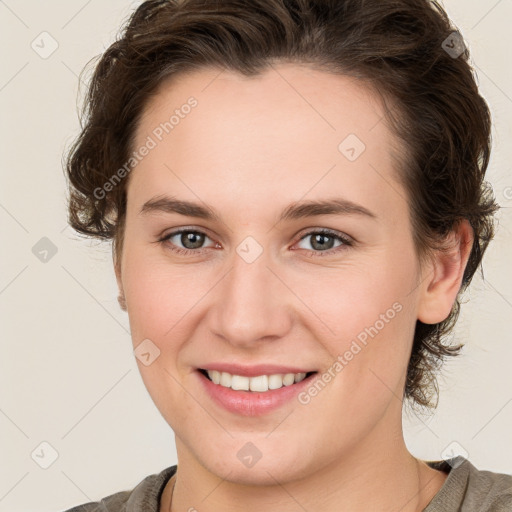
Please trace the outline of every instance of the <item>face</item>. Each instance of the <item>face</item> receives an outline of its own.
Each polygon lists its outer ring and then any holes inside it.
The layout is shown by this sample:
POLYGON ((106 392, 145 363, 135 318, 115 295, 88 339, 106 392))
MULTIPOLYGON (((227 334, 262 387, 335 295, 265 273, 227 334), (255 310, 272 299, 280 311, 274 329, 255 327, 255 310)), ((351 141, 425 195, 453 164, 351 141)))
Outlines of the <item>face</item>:
MULTIPOLYGON (((242 483, 290 481, 357 456, 370 456, 391 443, 400 428, 402 392, 422 290, 422 276, 414 249, 406 193, 397 180, 397 161, 393 156, 401 149, 383 121, 384 109, 375 95, 356 80, 290 64, 282 64, 252 79, 231 72, 203 69, 163 85, 148 105, 138 127, 134 150, 149 149, 130 175, 127 193, 127 215, 118 282, 125 295, 134 347, 147 355, 137 361, 145 384, 158 409, 175 432, 179 462, 242 483), (302 381, 265 392, 232 390, 210 381, 198 370, 218 367, 244 377, 244 369, 256 375, 317 372, 302 381), (250 368, 256 365, 275 365, 279 368, 250 368), (183 201, 195 204, 196 208, 184 208, 183 201), (316 205, 337 202, 337 208, 316 205)), ((233 386, 243 386, 247 380, 234 378, 233 386)), ((252 386, 266 382, 262 377, 252 386)))

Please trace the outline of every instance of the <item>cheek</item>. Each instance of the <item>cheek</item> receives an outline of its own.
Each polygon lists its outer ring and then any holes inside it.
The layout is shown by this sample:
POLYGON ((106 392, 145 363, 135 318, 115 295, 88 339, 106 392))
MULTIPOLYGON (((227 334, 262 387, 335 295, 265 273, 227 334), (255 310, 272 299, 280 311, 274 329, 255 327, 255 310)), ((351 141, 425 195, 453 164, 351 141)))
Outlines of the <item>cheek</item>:
POLYGON ((163 340, 175 337, 182 320, 207 291, 207 286, 203 278, 196 272, 192 272, 184 266, 180 268, 154 256, 155 251, 147 250, 140 248, 134 248, 124 260, 123 277, 123 284, 127 301, 131 330, 135 344, 140 337, 154 339, 156 344, 163 344, 163 340))
POLYGON ((189 317, 194 304, 198 302, 199 291, 184 272, 179 272, 168 264, 158 261, 142 248, 134 248, 127 255, 123 263, 123 284, 127 301, 129 320, 133 346, 136 352, 138 346, 147 347, 147 340, 151 341, 150 352, 157 355, 148 366, 137 358, 137 363, 144 385, 160 411, 175 425, 185 422, 191 405, 180 383, 187 375, 182 373, 180 362, 184 346, 189 338, 189 317))
POLYGON ((311 328, 318 332, 320 339, 331 340, 343 348, 347 342, 357 337, 363 341, 377 331, 384 333, 391 330, 390 324, 398 325, 397 318, 406 316, 398 313, 414 298, 411 292, 415 278, 415 267, 412 261, 396 263, 392 258, 386 258, 379 255, 374 258, 350 262, 338 268, 327 268, 312 272, 299 272, 287 275, 287 282, 293 282, 293 291, 309 308, 310 314, 302 318, 309 318, 311 328))
POLYGON ((322 344, 332 359, 331 374, 335 375, 332 381, 337 394, 344 396, 343 403, 352 403, 354 407, 366 407, 369 401, 386 401, 394 395, 401 396, 401 382, 406 372, 416 320, 414 284, 416 276, 416 266, 413 257, 398 261, 391 256, 387 258, 381 255, 372 263, 367 262, 359 267, 326 273, 324 277, 317 273, 313 287, 310 278, 299 277, 294 288, 298 295, 307 297, 307 303, 315 315, 310 315, 309 330, 316 333, 316 337, 322 344))

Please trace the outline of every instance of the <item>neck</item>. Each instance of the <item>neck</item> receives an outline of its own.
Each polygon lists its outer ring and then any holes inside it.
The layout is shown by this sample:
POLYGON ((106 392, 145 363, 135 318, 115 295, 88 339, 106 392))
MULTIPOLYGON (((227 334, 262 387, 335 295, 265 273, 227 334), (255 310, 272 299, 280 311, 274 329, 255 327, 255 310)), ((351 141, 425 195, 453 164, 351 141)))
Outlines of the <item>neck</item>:
POLYGON ((435 470, 412 456, 407 450, 402 436, 399 441, 393 440, 391 449, 386 453, 382 449, 368 452, 365 456, 351 454, 335 465, 326 467, 298 480, 277 482, 273 485, 258 485, 250 486, 220 478, 198 463, 190 463, 186 456, 178 465, 178 472, 168 483, 162 496, 160 512, 176 512, 180 510, 200 510, 204 512, 234 512, 242 509, 249 512, 259 512, 263 510, 279 510, 283 512, 302 510, 322 510, 326 512, 366 512, 371 509, 383 512, 420 512, 425 508, 442 486, 447 477, 445 473, 435 470), (378 457, 378 453, 386 455, 378 457))

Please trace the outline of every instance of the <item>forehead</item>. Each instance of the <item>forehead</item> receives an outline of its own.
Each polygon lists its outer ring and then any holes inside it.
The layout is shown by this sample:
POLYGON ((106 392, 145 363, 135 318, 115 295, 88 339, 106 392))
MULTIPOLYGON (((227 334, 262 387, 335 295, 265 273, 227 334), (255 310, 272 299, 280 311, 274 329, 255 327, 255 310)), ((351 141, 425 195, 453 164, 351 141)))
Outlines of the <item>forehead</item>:
MULTIPOLYGON (((401 150, 386 124, 381 97, 356 78, 332 74, 296 64, 278 64, 257 76, 247 77, 235 72, 208 68, 177 75, 161 84, 146 106, 136 131, 135 148, 140 147, 151 137, 156 145, 139 164, 133 178, 138 184, 135 188, 139 195, 168 191, 162 189, 173 184, 178 185, 189 195, 177 176, 186 176, 187 183, 194 184, 195 192, 216 194, 215 190, 221 189, 248 199, 265 187, 268 193, 278 194, 284 200, 298 200, 297 195, 329 193, 333 188, 350 190, 353 200, 362 200, 365 194, 378 192, 385 198, 386 181, 394 181, 398 162, 395 156, 401 150)), ((397 184, 388 191, 393 196, 390 200, 396 201, 397 184)))
POLYGON ((349 126, 364 138, 365 132, 373 130, 383 119, 384 108, 381 98, 368 83, 350 76, 328 73, 303 64, 279 63, 254 76, 245 76, 233 70, 222 70, 215 68, 205 68, 183 72, 163 80, 147 103, 139 123, 137 135, 142 135, 153 127, 155 121, 168 119, 175 109, 179 110, 191 96, 197 99, 202 122, 211 121, 210 116, 215 116, 217 127, 239 129, 239 122, 245 122, 247 127, 256 126, 259 119, 267 123, 265 130, 259 132, 273 134, 272 129, 292 124, 296 120, 309 120, 310 131, 321 132, 327 135, 335 133, 339 137, 349 126))

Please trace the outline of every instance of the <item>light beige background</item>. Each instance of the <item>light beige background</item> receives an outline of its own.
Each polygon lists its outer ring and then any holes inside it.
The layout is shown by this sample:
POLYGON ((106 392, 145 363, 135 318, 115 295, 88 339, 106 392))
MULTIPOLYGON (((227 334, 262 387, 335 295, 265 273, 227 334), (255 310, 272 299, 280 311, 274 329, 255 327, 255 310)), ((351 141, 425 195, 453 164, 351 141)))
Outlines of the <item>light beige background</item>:
MULTIPOLYGON (((145 477, 177 462, 172 431, 163 420, 144 387, 132 353, 126 314, 119 309, 109 244, 82 241, 67 225, 62 155, 78 131, 77 107, 78 75, 86 63, 112 43, 121 24, 139 2, 86 0, 48 1, 0 0, 0 24, 2 63, 0 72, 1 154, 0 218, 2 230, 2 259, 0 278, 1 346, 0 389, 0 511, 57 511, 134 486, 145 477), (55 245, 57 253, 43 263, 31 250, 45 236, 55 245), (45 59, 39 53, 50 50, 53 39, 59 47, 45 59), (54 449, 59 457, 45 470, 41 466, 51 462, 54 449)), ((512 0, 445 0, 445 6, 469 44, 483 93, 494 114, 494 151, 488 176, 502 208, 497 236, 484 259, 485 282, 477 275, 464 306, 455 336, 467 344, 463 355, 445 366, 441 386, 441 400, 437 412, 429 418, 406 417, 406 439, 413 454, 428 460, 459 454, 467 455, 478 468, 512 473, 512 338, 508 327, 512 313, 512 143, 512 82, 510 63, 512 0)))

